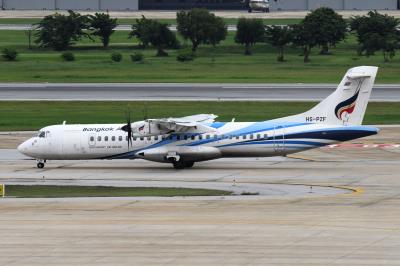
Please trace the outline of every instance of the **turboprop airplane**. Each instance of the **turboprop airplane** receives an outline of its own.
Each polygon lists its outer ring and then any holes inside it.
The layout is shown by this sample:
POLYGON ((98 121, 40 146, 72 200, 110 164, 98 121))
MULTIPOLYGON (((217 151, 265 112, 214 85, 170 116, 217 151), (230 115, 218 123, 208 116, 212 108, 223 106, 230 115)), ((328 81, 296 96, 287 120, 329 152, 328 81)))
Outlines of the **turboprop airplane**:
POLYGON ((128 159, 143 159, 163 163, 170 163, 177 169, 192 167, 196 162, 228 157, 256 157, 283 156, 340 142, 377 134, 379 129, 369 126, 361 126, 378 68, 369 66, 360 66, 348 70, 343 79, 335 91, 329 96, 310 110, 300 114, 272 120, 259 122, 215 122, 216 115, 210 114, 202 114, 178 118, 148 119, 131 123, 129 117, 126 124, 101 124, 69 125, 65 124, 48 126, 40 130, 38 135, 22 143, 18 148, 20 152, 37 160, 37 168, 43 168, 46 160, 128 159))

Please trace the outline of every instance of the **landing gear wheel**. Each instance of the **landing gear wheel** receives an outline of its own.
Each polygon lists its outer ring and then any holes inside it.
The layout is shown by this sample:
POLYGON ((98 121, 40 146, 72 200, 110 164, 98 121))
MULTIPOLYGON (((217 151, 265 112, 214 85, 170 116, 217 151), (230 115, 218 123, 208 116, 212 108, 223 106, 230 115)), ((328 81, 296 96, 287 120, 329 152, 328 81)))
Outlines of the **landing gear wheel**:
POLYGON ((45 167, 43 166, 46 165, 42 162, 38 162, 37 164, 37 168, 41 169, 45 167))
POLYGON ((248 13, 252 13, 252 9, 248 9, 248 13))
POLYGON ((195 162, 184 162, 184 164, 186 168, 190 168, 193 167, 194 163, 195 162))
POLYGON ((173 163, 173 167, 176 169, 184 169, 185 167, 185 163, 181 161, 174 161, 173 163))

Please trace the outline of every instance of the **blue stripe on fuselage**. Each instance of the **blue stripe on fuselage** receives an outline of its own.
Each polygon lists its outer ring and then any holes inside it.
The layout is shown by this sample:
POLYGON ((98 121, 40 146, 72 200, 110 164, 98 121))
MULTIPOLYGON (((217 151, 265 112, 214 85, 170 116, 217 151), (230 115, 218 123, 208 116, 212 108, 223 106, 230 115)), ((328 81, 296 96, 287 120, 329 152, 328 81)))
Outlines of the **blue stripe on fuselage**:
MULTIPOLYGON (((364 126, 342 126, 344 127, 339 127, 319 129, 298 132, 296 133, 288 133, 284 135, 271 136, 266 139, 257 140, 247 140, 219 146, 220 147, 251 144, 270 144, 277 140, 284 138, 284 142, 289 143, 290 139, 317 139, 339 141, 345 141, 359 138, 376 134, 380 130, 374 127, 364 126)), ((224 133, 224 135, 232 135, 237 136, 256 133, 276 129, 282 129, 286 128, 306 125, 311 123, 287 123, 283 122, 279 123, 263 122, 258 122, 242 129, 224 133)), ((115 159, 132 158, 139 151, 162 146, 178 141, 175 135, 170 139, 166 139, 149 146, 123 153, 105 157, 101 159, 109 159, 113 158, 115 159)), ((216 139, 212 138, 179 145, 180 146, 195 146, 222 140, 222 138, 218 138, 216 139)), ((295 141, 291 144, 300 144, 318 146, 328 145, 328 143, 308 141, 295 141)), ((221 127, 227 123, 221 123, 217 126, 221 127)))
POLYGON ((297 144, 313 146, 317 147, 321 147, 330 144, 328 143, 319 142, 313 141, 290 141, 282 140, 278 141, 274 140, 269 141, 267 140, 252 140, 254 141, 235 143, 218 146, 219 147, 239 146, 246 145, 258 145, 262 144, 266 145, 285 144, 283 145, 290 144, 297 144))
MULTIPOLYGON (((280 129, 293 127, 306 125, 310 123, 294 123, 290 122, 286 123, 283 122, 281 123, 261 122, 257 122, 247 127, 234 131, 221 134, 221 135, 225 135, 238 136, 257 133, 271 130, 276 129, 280 129)), ((196 146, 218 141, 222 140, 224 138, 219 137, 215 138, 200 140, 187 144, 182 144, 179 146, 196 146)))

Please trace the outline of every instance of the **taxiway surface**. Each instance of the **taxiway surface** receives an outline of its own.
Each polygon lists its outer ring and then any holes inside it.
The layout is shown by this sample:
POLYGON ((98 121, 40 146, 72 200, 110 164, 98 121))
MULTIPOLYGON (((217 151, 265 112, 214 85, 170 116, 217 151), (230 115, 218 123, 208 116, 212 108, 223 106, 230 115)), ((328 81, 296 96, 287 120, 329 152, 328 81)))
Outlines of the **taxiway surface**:
MULTIPOLYGON (((228 159, 199 163, 192 169, 177 171, 166 165, 140 161, 110 161, 50 162, 44 170, 35 169, 34 161, 19 159, 0 159, 0 172, 2 181, 29 183, 68 183, 103 184, 138 182, 172 183, 230 185, 252 184, 253 187, 275 185, 275 195, 204 198, 175 198, 153 199, 131 198, 19 199, 8 198, 0 199, 0 254, 0 265, 231 265, 400 265, 400 149, 395 145, 382 145, 399 143, 400 127, 386 127, 379 135, 360 140, 350 145, 319 149, 298 154, 294 158, 228 159), (296 194, 286 193, 281 188, 294 185, 315 186, 351 187, 356 191, 322 195, 311 193, 296 194)), ((8 134, 0 135, 0 143, 8 143, 1 148, 9 147, 28 136, 21 133, 15 136, 8 134)))
MULTIPOLYGON (((197 101, 202 100, 208 101, 223 100, 227 101, 231 100, 238 101, 242 100, 261 101, 318 101, 325 98, 336 89, 337 84, 229 84, 169 83, 122 83, 120 84, 100 83, 0 83, 0 100, 89 100, 116 101, 129 100, 154 101, 193 100, 197 101)), ((375 85, 371 95, 371 101, 385 101, 396 102, 400 101, 400 84, 386 84, 384 85, 375 85)))

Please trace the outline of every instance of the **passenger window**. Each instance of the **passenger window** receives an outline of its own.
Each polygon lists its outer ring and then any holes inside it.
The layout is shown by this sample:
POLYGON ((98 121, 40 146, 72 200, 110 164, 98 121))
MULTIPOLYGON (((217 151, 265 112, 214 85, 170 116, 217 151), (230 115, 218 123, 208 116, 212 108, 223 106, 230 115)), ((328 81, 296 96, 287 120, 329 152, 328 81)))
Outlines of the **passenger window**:
POLYGON ((97 141, 101 141, 102 137, 101 139, 101 136, 98 136, 97 139, 97 141))
POLYGON ((137 137, 132 137, 133 141, 136 141, 137 139, 137 137))
POLYGON ((140 137, 140 140, 143 141, 144 139, 144 137, 140 137))
POLYGON ((156 136, 155 135, 154 140, 158 140, 159 138, 160 137, 156 136))
POLYGON ((148 135, 147 140, 150 141, 151 139, 150 135, 149 137, 148 135))
POLYGON ((261 135, 259 134, 257 134, 257 139, 260 139, 261 137, 261 135))
POLYGON ((219 138, 218 137, 215 133, 214 138, 215 139, 219 138))
POLYGON ((178 134, 176 137, 177 140, 180 140, 180 136, 178 134))
POLYGON ((206 135, 206 139, 210 139, 210 135, 206 135))
POLYGON ((199 140, 202 140, 202 135, 199 135, 199 140))
POLYGON ((239 140, 240 136, 239 137, 237 134, 236 139, 239 140))
POLYGON ((250 134, 250 139, 253 139, 253 134, 250 134))
POLYGON ((191 137, 191 140, 195 140, 195 136, 193 134, 191 137))
POLYGON ((266 134, 264 134, 264 139, 268 139, 268 135, 266 134))
POLYGON ((118 140, 119 138, 119 141, 122 141, 122 136, 119 136, 118 140))
POLYGON ((110 140, 115 141, 115 136, 112 136, 112 139, 110 140))
POLYGON ((104 141, 108 141, 108 136, 105 136, 104 141))
POLYGON ((162 136, 162 140, 165 140, 166 137, 163 135, 162 136))
POLYGON ((243 135, 243 139, 246 139, 248 137, 245 135, 243 135))
POLYGON ((92 141, 94 141, 94 137, 92 136, 90 137, 90 141, 94 142, 92 141))

